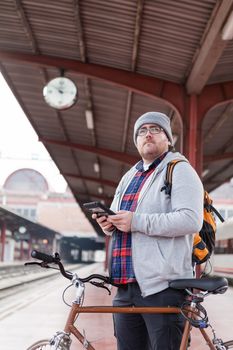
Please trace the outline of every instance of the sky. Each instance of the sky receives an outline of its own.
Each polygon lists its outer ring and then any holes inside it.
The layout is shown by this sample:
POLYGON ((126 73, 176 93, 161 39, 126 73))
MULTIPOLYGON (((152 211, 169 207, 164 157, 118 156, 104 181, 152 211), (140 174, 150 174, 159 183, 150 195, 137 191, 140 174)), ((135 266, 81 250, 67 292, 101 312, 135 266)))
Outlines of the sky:
POLYGON ((0 104, 1 108, 0 119, 0 187, 2 187, 6 179, 13 171, 24 168, 31 168, 40 172, 47 180, 51 191, 60 192, 64 192, 67 186, 66 182, 60 174, 58 169, 51 159, 47 151, 41 142, 38 141, 38 137, 24 113, 1 74, 0 72, 0 104))

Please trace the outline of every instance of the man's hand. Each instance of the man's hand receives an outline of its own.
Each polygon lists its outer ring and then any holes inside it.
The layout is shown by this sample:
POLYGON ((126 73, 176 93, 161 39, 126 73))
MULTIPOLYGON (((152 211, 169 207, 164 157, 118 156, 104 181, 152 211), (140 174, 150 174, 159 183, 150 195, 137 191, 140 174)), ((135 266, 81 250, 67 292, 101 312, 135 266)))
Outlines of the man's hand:
POLYGON ((115 226, 115 227, 123 232, 130 232, 131 230, 131 225, 133 214, 133 212, 123 210, 116 213, 118 214, 115 215, 111 215, 107 217, 107 222, 108 222, 115 226))
POLYGON ((98 217, 97 214, 92 214, 92 218, 95 219, 96 219, 97 222, 103 231, 107 231, 111 232, 114 228, 114 225, 110 222, 107 221, 107 217, 106 216, 102 216, 98 217))

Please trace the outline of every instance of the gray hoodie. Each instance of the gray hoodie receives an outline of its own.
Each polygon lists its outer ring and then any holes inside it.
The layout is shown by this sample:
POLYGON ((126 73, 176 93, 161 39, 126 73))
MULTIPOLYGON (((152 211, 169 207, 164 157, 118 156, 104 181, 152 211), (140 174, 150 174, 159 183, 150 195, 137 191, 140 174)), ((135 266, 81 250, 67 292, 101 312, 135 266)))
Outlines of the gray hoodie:
MULTIPOLYGON (((203 219, 203 186, 196 172, 188 162, 181 162, 176 165, 173 172, 171 196, 167 195, 161 189, 164 185, 167 163, 174 159, 186 159, 179 152, 173 153, 169 152, 155 170, 144 186, 140 195, 135 213, 134 213, 131 225, 132 239, 132 258, 135 275, 143 296, 147 296, 166 289, 170 280, 181 278, 193 278, 192 258, 193 234, 201 230, 203 219)), ((117 211, 119 210, 122 197, 130 182, 137 171, 136 166, 133 166, 122 178, 117 188, 111 207, 112 210, 117 211)))

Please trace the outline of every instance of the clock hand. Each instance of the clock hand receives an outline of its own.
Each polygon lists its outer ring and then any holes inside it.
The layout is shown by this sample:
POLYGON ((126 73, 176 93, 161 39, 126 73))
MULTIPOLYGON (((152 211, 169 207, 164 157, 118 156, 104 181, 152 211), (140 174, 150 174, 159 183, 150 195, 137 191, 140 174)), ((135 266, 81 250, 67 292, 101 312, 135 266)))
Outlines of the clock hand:
POLYGON ((63 94, 64 92, 65 91, 61 90, 61 88, 54 85, 50 86, 59 92, 59 93, 63 94))

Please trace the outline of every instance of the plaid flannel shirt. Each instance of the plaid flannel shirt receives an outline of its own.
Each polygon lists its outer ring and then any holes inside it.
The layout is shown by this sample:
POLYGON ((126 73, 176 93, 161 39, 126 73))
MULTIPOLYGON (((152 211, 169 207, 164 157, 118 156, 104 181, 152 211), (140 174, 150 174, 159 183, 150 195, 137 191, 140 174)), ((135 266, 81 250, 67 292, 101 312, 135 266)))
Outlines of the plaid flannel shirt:
MULTIPOLYGON (((111 276, 114 283, 121 284, 125 284, 129 283, 136 282, 136 280, 133 268, 132 259, 131 232, 123 232, 117 229, 114 231, 113 240, 112 258, 111 267, 111 276)), ((126 190, 121 201, 120 210, 125 210, 135 212, 137 205, 138 199, 142 188, 146 181, 149 177, 154 171, 158 164, 160 163, 167 153, 165 153, 160 157, 153 162, 145 172, 143 166, 143 161, 141 161, 136 165, 137 172, 131 181, 126 190)))

